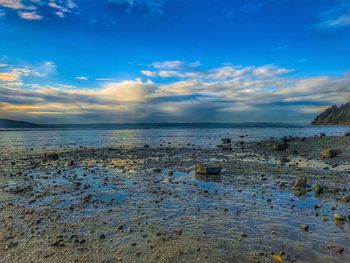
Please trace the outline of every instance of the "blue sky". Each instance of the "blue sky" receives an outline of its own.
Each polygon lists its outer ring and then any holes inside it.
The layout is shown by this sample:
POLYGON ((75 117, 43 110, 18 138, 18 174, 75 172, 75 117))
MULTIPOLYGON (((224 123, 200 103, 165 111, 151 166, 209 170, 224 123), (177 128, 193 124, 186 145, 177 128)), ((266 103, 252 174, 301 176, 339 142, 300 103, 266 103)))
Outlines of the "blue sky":
POLYGON ((208 1, 172 0, 17 0, 0 0, 0 117, 50 123, 85 122, 204 122, 208 121, 227 122, 257 121, 276 122, 308 122, 328 105, 344 103, 350 99, 350 1, 276 0, 225 0, 208 1))

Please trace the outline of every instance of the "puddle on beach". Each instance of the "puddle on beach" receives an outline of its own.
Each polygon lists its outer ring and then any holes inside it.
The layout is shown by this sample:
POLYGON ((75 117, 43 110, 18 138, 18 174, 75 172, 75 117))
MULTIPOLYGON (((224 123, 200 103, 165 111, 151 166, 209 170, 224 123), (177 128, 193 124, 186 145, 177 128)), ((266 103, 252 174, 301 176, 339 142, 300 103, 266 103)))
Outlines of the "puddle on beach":
POLYGON ((333 171, 339 171, 350 172, 350 165, 346 164, 339 165, 335 166, 327 163, 321 160, 311 159, 306 158, 301 156, 291 156, 287 158, 280 158, 280 159, 272 157, 266 157, 256 154, 235 153, 235 154, 226 155, 233 159, 238 159, 245 162, 251 162, 266 163, 272 165, 287 165, 291 167, 307 168, 320 169, 325 169, 333 171))
POLYGON ((229 183, 224 178, 199 176, 191 172, 171 171, 165 168, 157 172, 145 171, 137 173, 123 173, 114 166, 124 161, 114 161, 111 166, 103 167, 91 161, 84 169, 80 166, 63 169, 60 174, 55 171, 45 173, 33 172, 32 177, 35 182, 35 192, 38 197, 27 200, 18 199, 18 203, 24 202, 28 207, 36 209, 49 208, 55 211, 63 223, 76 223, 82 220, 91 219, 106 222, 112 228, 105 233, 111 238, 120 239, 114 228, 122 224, 131 229, 141 224, 149 224, 168 233, 180 228, 190 236, 199 236, 205 239, 213 240, 221 253, 233 253, 244 256, 257 251, 274 252, 286 251, 292 259, 304 261, 333 262, 350 262, 349 254, 331 255, 326 248, 330 244, 341 245, 346 251, 350 250, 350 223, 336 224, 332 219, 334 213, 346 214, 349 208, 347 204, 337 202, 333 200, 323 200, 308 191, 306 195, 298 197, 289 191, 281 189, 272 182, 267 181, 254 187, 229 183), (300 228, 301 224, 309 224, 308 233, 300 228))

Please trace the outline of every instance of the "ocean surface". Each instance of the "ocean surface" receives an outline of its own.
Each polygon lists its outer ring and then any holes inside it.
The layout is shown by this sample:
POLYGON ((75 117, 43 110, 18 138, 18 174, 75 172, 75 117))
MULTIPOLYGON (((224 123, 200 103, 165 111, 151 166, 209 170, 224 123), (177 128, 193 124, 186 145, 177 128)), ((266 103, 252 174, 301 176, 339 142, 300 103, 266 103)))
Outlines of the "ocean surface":
POLYGON ((62 127, 57 127, 34 129, 0 129, 0 147, 22 149, 42 147, 51 148, 65 147, 69 146, 73 148, 82 146, 91 147, 119 147, 124 146, 128 147, 145 145, 156 146, 186 147, 190 146, 205 147, 215 147, 221 140, 221 138, 230 138, 234 141, 256 141, 268 139, 271 137, 278 138, 286 136, 310 137, 324 133, 329 136, 341 136, 350 131, 350 126, 321 126, 274 124, 217 124, 211 123, 209 124, 139 124, 73 125, 62 127))

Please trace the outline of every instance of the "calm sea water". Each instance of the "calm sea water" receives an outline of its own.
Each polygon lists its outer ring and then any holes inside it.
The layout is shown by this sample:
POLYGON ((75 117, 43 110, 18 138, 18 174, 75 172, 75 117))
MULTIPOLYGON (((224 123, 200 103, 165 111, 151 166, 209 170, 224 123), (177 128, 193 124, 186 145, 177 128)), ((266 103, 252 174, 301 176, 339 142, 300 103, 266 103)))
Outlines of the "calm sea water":
POLYGON ((158 146, 162 144, 166 146, 178 147, 187 146, 188 144, 203 147, 213 147, 220 142, 221 138, 232 138, 233 141, 257 141, 267 139, 271 137, 278 138, 285 136, 311 137, 319 134, 323 132, 330 136, 341 136, 346 132, 350 132, 350 126, 311 126, 295 125, 249 124, 245 125, 233 124, 165 124, 161 125, 141 124, 135 124, 133 125, 117 125, 95 126, 72 126, 68 128, 7 130, 0 130, 0 147, 5 148, 16 148, 21 149, 43 147, 50 148, 63 147, 67 146, 74 147, 84 146, 91 147, 99 147, 142 146, 146 144, 153 146, 158 146))

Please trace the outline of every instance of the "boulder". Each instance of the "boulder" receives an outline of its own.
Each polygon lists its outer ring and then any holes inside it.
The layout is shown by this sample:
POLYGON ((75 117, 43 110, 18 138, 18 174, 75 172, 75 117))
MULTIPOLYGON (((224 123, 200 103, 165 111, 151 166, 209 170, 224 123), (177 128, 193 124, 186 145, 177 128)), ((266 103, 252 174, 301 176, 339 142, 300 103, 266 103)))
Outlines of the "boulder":
POLYGON ((208 175, 220 175, 222 168, 220 165, 216 164, 196 164, 195 171, 197 174, 208 175))
POLYGON ((307 181, 307 177, 304 175, 300 177, 294 185, 294 188, 297 189, 305 189, 306 187, 307 181))
POLYGON ((229 138, 223 138, 221 139, 223 144, 231 144, 231 139, 229 138))
POLYGON ((321 155, 321 157, 326 159, 333 158, 342 153, 342 151, 338 149, 334 149, 330 148, 330 149, 323 150, 320 155, 321 155))
POLYGON ((287 143, 281 143, 277 144, 273 144, 272 146, 273 150, 284 151, 288 148, 289 144, 287 143))
POLYGON ((59 155, 56 153, 51 153, 53 154, 49 154, 47 157, 48 160, 53 160, 54 161, 59 160, 59 155))

